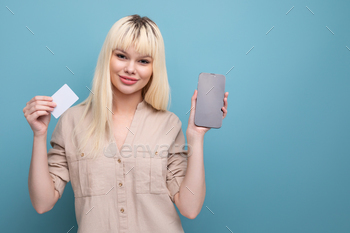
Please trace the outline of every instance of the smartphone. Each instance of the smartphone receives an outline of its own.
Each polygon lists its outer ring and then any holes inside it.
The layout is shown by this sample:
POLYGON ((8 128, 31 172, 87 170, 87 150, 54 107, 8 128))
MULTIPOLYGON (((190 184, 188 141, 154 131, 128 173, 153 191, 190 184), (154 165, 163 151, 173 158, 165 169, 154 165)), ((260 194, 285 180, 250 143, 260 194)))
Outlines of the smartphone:
POLYGON ((200 126, 211 128, 220 128, 222 124, 223 111, 221 109, 224 105, 225 83, 226 78, 223 74, 205 73, 200 73, 198 78, 197 93, 196 105, 195 116, 195 125, 200 126))

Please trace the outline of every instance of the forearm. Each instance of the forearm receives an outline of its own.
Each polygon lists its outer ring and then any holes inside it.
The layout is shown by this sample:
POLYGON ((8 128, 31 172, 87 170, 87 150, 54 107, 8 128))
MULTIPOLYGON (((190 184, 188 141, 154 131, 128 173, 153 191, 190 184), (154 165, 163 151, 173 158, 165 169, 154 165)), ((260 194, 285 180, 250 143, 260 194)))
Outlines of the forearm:
POLYGON ((46 139, 46 135, 42 136, 34 136, 33 143, 33 148, 31 162, 29 171, 28 182, 28 187, 31 201, 33 206, 38 213, 43 213, 51 209, 54 205, 55 193, 54 185, 51 176, 49 175, 47 155, 46 139))
POLYGON ((179 196, 179 202, 182 213, 193 218, 198 215, 201 209, 204 202, 206 189, 205 180, 205 174, 203 156, 203 147, 204 135, 197 136, 193 136, 186 133, 187 137, 188 145, 188 152, 189 156, 187 162, 187 169, 185 177, 180 187, 179 196))

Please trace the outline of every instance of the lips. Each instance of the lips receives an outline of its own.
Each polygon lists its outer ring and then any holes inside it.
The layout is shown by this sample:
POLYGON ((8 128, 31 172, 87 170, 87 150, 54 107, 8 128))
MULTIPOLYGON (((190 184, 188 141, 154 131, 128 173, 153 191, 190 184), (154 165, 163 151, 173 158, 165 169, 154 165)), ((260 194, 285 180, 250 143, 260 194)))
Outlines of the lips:
POLYGON ((134 78, 126 76, 120 76, 120 77, 130 81, 139 81, 135 78, 134 78))
POLYGON ((127 79, 130 77, 126 77, 125 79, 125 76, 120 76, 120 78, 121 82, 125 84, 126 85, 132 85, 136 83, 137 83, 138 80, 137 79, 135 80, 131 80, 127 79))

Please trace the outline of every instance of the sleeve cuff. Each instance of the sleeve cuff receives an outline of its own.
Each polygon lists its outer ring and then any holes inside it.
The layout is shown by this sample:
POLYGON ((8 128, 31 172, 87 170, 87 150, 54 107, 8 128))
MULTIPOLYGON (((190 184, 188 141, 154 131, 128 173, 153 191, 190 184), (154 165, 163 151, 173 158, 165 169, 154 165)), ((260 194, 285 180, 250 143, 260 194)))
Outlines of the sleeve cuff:
POLYGON ((179 192, 180 186, 182 182, 185 177, 172 177, 174 178, 170 181, 168 183, 169 196, 172 202, 175 203, 175 199, 174 198, 175 194, 179 192))
POLYGON ((57 190, 59 194, 59 199, 61 198, 64 190, 67 183, 57 176, 51 173, 50 174, 50 175, 54 183, 54 187, 56 191, 57 190))

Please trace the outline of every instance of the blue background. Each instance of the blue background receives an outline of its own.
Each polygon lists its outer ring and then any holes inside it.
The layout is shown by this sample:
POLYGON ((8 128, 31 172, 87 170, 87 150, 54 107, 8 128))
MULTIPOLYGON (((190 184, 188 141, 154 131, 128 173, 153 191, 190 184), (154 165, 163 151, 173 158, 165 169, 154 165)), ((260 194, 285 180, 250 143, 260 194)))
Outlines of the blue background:
MULTIPOLYGON (((228 102, 228 114, 221 129, 210 129, 205 135, 204 152, 207 192, 201 213, 193 220, 180 216, 185 232, 295 233, 350 232, 350 190, 349 125, 350 111, 349 103, 350 91, 350 1, 344 1, 190 1, 1 1, 0 15, 1 47, 0 59, 1 69, 1 161, 0 165, 1 189, 1 206, 0 210, 1 232, 68 232, 77 232, 74 208, 74 197, 70 182, 66 187, 63 196, 51 211, 41 215, 34 210, 29 197, 28 186, 28 177, 33 141, 33 133, 22 111, 28 101, 36 95, 51 96, 66 82, 79 97, 78 104, 88 96, 97 59, 104 40, 111 26, 122 17, 133 14, 147 16, 156 22, 162 33, 165 42, 167 69, 172 92, 171 110, 182 120, 184 132, 187 127, 192 95, 197 86, 198 75, 202 72, 226 74, 226 89, 229 93, 228 102)), ((48 135, 48 150, 51 135, 57 121, 52 115, 48 135)))

